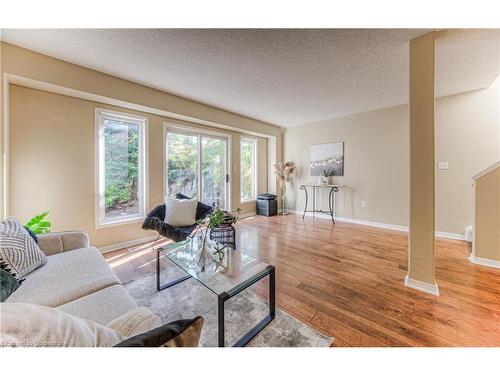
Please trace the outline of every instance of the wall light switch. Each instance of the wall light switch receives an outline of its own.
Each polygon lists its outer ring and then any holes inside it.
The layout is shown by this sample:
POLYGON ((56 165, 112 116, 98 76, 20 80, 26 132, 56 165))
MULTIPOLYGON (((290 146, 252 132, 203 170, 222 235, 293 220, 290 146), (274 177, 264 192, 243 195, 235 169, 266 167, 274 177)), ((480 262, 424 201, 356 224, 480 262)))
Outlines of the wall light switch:
POLYGON ((366 201, 362 201, 361 204, 361 206, 362 208, 366 208, 367 206, 367 202, 366 201))
POLYGON ((438 162, 438 170, 448 170, 448 162, 438 162))

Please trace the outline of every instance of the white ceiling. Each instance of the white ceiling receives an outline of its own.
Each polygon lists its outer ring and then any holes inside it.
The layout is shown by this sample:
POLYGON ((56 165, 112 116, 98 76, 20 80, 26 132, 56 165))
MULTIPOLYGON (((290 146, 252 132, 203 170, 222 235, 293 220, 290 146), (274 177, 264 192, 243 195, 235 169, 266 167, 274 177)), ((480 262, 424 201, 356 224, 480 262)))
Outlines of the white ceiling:
MULTIPOLYGON (((282 126, 293 126, 369 110, 408 103, 408 41, 429 31, 414 29, 302 29, 295 30, 273 29, 210 29, 206 30, 186 29, 42 29, 3 29, 2 36, 5 41, 58 58, 267 122, 282 126)), ((500 30, 454 30, 440 32, 436 48, 436 95, 441 96, 488 87, 500 73, 500 30)))

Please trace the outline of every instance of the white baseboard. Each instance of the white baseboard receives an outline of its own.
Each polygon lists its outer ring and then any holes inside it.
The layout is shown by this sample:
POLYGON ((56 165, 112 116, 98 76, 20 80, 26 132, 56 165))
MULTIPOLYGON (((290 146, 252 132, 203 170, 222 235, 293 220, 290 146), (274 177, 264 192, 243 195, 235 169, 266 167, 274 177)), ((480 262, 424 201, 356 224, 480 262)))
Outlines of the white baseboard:
POLYGON ((500 261, 486 258, 476 257, 472 255, 469 258, 470 261, 475 264, 485 266, 491 267, 495 268, 500 269, 500 261))
POLYGON ((154 236, 150 236, 142 238, 126 241, 121 242, 101 247, 97 248, 99 249, 101 253, 105 253, 124 248, 134 246, 153 241, 159 236, 157 235, 152 235, 154 236))
MULTIPOLYGON (((395 230, 399 231, 403 231, 407 232, 408 228, 404 226, 397 225, 384 223, 367 221, 363 220, 356 219, 343 217, 335 217, 335 220, 343 222, 345 222, 357 224, 370 226, 375 227, 395 230)), ((327 217, 329 218, 328 214, 327 217)))
POLYGON ((438 284, 432 284, 412 279, 407 275, 406 274, 404 285, 411 288, 424 292, 437 296, 439 296, 439 289, 437 285, 438 284))
POLYGON ((465 234, 459 234, 447 232, 436 231, 436 234, 435 232, 436 237, 451 239, 466 241, 465 234))
MULTIPOLYGON (((343 217, 335 217, 335 220, 338 221, 369 226, 400 231, 408 232, 408 227, 399 225, 384 223, 370 221, 358 219, 343 217)), ((453 233, 437 231, 435 233, 436 237, 452 239, 461 240, 465 241, 465 235, 453 233)), ((327 214, 321 213, 315 213, 316 218, 331 220, 331 216, 327 214)), ((289 210, 289 212, 298 215, 302 216, 302 212, 294 210, 289 210)), ((305 216, 312 217, 312 213, 307 212, 305 216)))

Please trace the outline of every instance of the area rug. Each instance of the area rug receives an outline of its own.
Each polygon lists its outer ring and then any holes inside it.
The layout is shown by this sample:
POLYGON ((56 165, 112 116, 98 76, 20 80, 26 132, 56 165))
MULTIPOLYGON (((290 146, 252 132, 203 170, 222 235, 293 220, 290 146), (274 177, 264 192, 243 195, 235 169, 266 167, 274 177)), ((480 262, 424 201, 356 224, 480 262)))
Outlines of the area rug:
MULTIPOLYGON (((156 289, 156 274, 150 274, 124 284, 125 288, 136 301, 138 305, 148 307, 166 323, 174 320, 190 318, 200 315, 205 319, 200 341, 200 346, 212 347, 217 345, 217 297, 197 281, 191 278, 181 283, 159 292, 156 289)), ((323 335, 276 307, 276 318, 271 322, 251 341, 246 345, 253 347, 328 347, 334 339, 323 335)), ((226 302, 225 321, 226 346, 231 346, 241 337, 268 314, 268 303, 251 291, 246 290, 226 302)), ((162 283, 168 280, 173 280, 185 274, 181 269, 171 263, 162 273, 162 283)))

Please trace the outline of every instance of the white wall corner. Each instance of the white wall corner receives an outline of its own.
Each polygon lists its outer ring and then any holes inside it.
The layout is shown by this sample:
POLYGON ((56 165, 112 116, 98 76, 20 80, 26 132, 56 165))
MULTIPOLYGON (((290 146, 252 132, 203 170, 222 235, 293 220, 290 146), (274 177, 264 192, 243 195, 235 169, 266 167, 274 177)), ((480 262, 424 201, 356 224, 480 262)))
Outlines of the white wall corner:
POLYGON ((407 275, 406 274, 404 285, 411 288, 427 293, 437 296, 439 296, 439 289, 437 284, 432 284, 412 279, 407 275))
POLYGON ((471 254, 469 258, 470 261, 474 264, 491 267, 495 268, 500 269, 500 261, 486 258, 477 257, 471 254))

